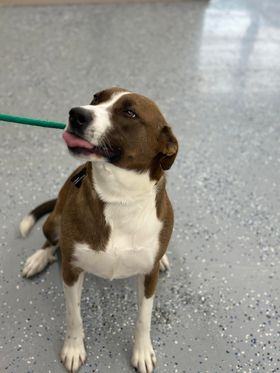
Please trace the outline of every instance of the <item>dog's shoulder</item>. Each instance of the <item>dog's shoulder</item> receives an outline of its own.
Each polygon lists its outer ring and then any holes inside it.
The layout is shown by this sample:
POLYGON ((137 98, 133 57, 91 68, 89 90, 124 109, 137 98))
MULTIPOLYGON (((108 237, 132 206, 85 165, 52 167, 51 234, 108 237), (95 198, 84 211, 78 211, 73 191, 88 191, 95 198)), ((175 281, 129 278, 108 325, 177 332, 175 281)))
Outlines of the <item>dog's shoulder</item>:
POLYGON ((104 215, 104 203, 98 196, 94 188, 92 178, 92 170, 91 163, 87 162, 76 169, 69 177, 63 186, 59 194, 59 203, 62 205, 61 212, 62 217, 61 222, 61 230, 62 242, 66 240, 69 245, 70 241, 75 242, 86 242, 94 249, 102 249, 107 241, 110 229, 106 223, 104 215))
POLYGON ((98 210, 103 209, 104 205, 103 201, 99 197, 95 190, 93 180, 93 174, 92 169, 91 162, 86 162, 75 169, 70 175, 62 187, 59 193, 59 200, 62 205, 63 203, 63 209, 69 212, 75 212, 76 215, 82 212, 83 214, 87 211, 91 210, 96 214, 98 210))
POLYGON ((86 162, 75 169, 70 175, 64 183, 62 187, 59 192, 58 196, 59 202, 63 205, 65 204, 66 200, 71 199, 72 203, 73 202, 78 199, 82 199, 86 197, 89 198, 92 196, 98 197, 97 196, 94 189, 91 162, 86 162))

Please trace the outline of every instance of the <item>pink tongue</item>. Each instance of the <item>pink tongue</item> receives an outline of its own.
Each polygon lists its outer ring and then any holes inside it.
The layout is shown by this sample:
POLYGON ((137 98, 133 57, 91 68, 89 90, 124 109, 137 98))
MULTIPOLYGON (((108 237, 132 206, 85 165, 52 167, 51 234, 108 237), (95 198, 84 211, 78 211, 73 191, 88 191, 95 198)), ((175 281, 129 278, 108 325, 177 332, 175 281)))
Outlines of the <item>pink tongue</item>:
POLYGON ((93 147, 93 145, 89 143, 89 142, 74 135, 68 132, 64 132, 62 136, 65 142, 70 148, 79 147, 88 149, 92 149, 93 147))

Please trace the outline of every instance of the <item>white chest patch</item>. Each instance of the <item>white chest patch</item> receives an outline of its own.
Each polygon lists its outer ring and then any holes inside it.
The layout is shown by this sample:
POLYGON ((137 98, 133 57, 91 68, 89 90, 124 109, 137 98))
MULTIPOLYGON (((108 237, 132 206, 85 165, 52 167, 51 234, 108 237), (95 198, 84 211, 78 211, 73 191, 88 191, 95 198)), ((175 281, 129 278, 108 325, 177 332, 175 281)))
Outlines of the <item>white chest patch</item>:
POLYGON ((107 279, 113 279, 129 277, 139 274, 147 274, 152 270, 157 253, 159 249, 159 236, 162 226, 162 222, 157 218, 155 201, 156 193, 155 187, 146 192, 142 197, 136 198, 137 202, 121 203, 115 202, 107 203, 104 212, 105 218, 111 229, 110 237, 105 250, 96 251, 91 249, 88 244, 82 243, 76 243, 74 251, 75 262, 74 264, 86 271, 107 279))

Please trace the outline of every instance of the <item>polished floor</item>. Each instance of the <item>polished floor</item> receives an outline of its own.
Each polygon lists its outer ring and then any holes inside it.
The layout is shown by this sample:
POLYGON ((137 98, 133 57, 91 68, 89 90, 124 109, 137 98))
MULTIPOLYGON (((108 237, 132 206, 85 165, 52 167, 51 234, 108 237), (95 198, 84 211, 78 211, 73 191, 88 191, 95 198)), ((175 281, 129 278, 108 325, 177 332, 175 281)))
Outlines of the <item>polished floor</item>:
MULTIPOLYGON (((176 225, 168 253, 173 267, 168 275, 161 275, 153 317, 152 336, 158 360, 157 373, 276 372, 280 370, 280 261, 279 257, 280 241, 280 4, 278 0, 200 0, 168 4, 94 5, 81 6, 0 8, 0 112, 66 121, 68 108, 89 102, 93 93, 104 87, 118 85, 144 94, 156 100, 168 119, 180 141, 180 151, 177 161, 168 174, 170 193, 176 213, 176 225)), ((0 124, 1 139, 0 156, 1 174, 0 213, 1 225, 0 277, 0 373, 59 373, 64 371, 58 357, 64 334, 64 304, 58 262, 41 274, 32 280, 21 279, 20 271, 26 257, 42 244, 41 223, 25 241, 18 237, 18 222, 29 209, 42 201, 55 196, 64 180, 77 163, 69 156, 61 139, 61 131, 8 124, 0 124)), ((81 372, 121 373, 133 371, 130 365, 131 343, 136 314, 135 279, 109 282, 89 275, 86 280, 82 303, 88 359, 81 372)))

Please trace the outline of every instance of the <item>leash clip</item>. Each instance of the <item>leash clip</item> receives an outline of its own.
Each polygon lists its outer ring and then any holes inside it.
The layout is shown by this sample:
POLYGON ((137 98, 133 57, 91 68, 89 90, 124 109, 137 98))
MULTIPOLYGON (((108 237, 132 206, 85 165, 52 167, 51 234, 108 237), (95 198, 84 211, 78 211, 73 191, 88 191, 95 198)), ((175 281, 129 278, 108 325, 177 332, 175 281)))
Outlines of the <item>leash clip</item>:
POLYGON ((71 178, 71 182, 78 188, 80 188, 81 185, 84 179, 87 175, 86 171, 86 167, 84 167, 79 173, 75 175, 71 178))

